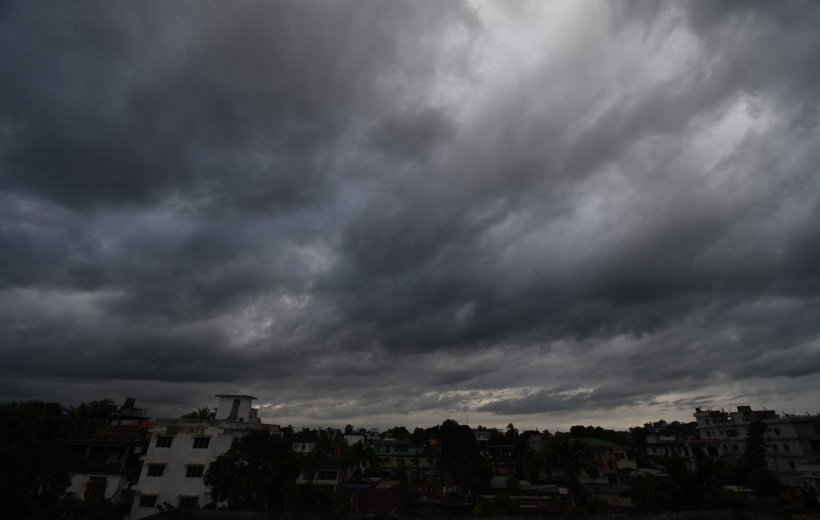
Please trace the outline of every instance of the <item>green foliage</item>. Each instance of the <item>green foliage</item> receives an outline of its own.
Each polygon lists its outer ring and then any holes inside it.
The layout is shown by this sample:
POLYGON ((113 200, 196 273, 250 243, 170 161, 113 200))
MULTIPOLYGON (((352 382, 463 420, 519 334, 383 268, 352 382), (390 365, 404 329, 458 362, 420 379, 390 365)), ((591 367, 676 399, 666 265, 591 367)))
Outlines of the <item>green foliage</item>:
POLYGON ((565 435, 552 437, 548 448, 547 456, 551 463, 564 472, 573 483, 577 483, 582 473, 586 473, 591 474, 598 471, 591 451, 587 443, 578 439, 565 435))
POLYGON ((57 404, 34 401, 22 403, 0 404, 0 517, 7 519, 28 518, 26 519, 57 518, 62 507, 61 497, 70 484, 70 473, 74 462, 70 454, 63 449, 61 441, 72 429, 72 425, 61 412, 57 404))
POLYGON ((82 403, 76 407, 71 408, 65 417, 68 422, 69 430, 67 433, 68 437, 74 439, 83 439, 91 437, 96 426, 102 424, 106 424, 106 418, 116 410, 116 406, 111 399, 103 399, 101 400, 94 400, 86 403, 82 403))
POLYGON ((521 457, 521 464, 523 471, 524 477, 532 483, 536 483, 539 479, 540 473, 545 464, 545 462, 543 454, 535 451, 525 451, 521 457))
POLYGON ((639 507, 646 510, 685 510, 711 508, 752 508, 753 504, 744 495, 723 489, 722 485, 732 482, 732 472, 725 465, 706 459, 693 472, 687 465, 685 460, 676 456, 660 458, 668 476, 663 478, 648 476, 634 478, 631 485, 633 502, 639 507))
POLYGON ((482 516, 512 516, 520 514, 520 501, 511 497, 508 491, 501 491, 496 494, 494 501, 483 501, 480 505, 480 512, 482 516))
POLYGON ((602 512, 608 505, 603 499, 595 497, 587 499, 586 508, 586 512, 589 514, 597 514, 602 512))
POLYGON ((411 442, 426 444, 430 437, 430 433, 426 430, 419 427, 416 427, 410 437, 411 442))
POLYGON ((766 425, 761 420, 757 419, 748 425, 747 430, 745 464, 748 469, 753 470, 766 470, 765 451, 765 440, 764 436, 766 429, 766 425))
POLYGON ((385 431, 382 435, 382 437, 392 436, 395 439, 401 441, 409 440, 412 436, 405 426, 396 426, 385 431))
POLYGON ((621 432, 596 426, 585 426, 577 425, 570 428, 570 435, 573 437, 589 437, 598 439, 613 443, 627 446, 632 444, 632 435, 627 432, 621 432))
POLYGON ((324 487, 311 484, 294 485, 289 491, 288 500, 288 510, 295 512, 327 513, 333 510, 333 497, 329 489, 324 487))
POLYGON ((521 495, 521 488, 520 483, 518 479, 514 477, 508 477, 506 483, 506 488, 510 495, 517 496, 521 495))
POLYGON ((488 487, 493 474, 492 464, 486 459, 478 455, 470 458, 465 467, 466 474, 464 484, 473 489, 480 489, 488 487))
POLYGON ((460 425, 455 421, 447 419, 439 428, 439 436, 441 444, 441 449, 438 461, 439 468, 448 471, 457 482, 464 482, 468 472, 480 469, 481 462, 477 459, 481 459, 472 429, 466 425, 460 425))
POLYGON ((506 428, 505 435, 504 435, 506 442, 513 444, 517 444, 519 437, 519 432, 517 428, 511 423, 509 423, 506 428))
POLYGON ((632 479, 631 484, 631 497, 634 505, 644 510, 650 511, 655 509, 659 502, 660 482, 658 478, 651 476, 637 476, 632 479))
POLYGON ((378 464, 378 458, 373 447, 366 445, 361 442, 357 442, 343 451, 342 456, 342 464, 346 467, 353 470, 353 477, 358 479, 362 477, 365 471, 369 469, 377 468, 378 464))
POLYGON ((99 498, 81 500, 70 494, 70 496, 63 497, 60 502, 60 520, 119 520, 128 512, 128 508, 115 507, 110 500, 99 498))
POLYGON ((238 510, 269 511, 285 510, 288 490, 294 483, 300 471, 299 457, 292 450, 289 442, 266 431, 254 431, 235 441, 231 449, 216 459, 209 467, 204 477, 204 481, 211 489, 211 495, 214 502, 226 502, 229 509, 238 510))
POLYGON ((739 480, 753 488, 759 494, 773 496, 783 487, 767 469, 765 457, 766 452, 764 436, 767 426, 759 419, 750 423, 747 429, 748 435, 746 442, 746 451, 744 463, 741 469, 742 475, 739 480))

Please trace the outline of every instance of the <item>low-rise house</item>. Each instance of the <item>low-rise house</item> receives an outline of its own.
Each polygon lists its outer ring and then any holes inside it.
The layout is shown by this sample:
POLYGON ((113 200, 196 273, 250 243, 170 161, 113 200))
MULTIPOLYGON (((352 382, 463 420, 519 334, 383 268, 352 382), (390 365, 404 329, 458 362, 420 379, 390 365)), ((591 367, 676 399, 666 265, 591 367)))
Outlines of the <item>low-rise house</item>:
POLYGON ((390 438, 386 438, 376 441, 373 445, 379 466, 386 475, 392 476, 403 474, 412 479, 423 479, 436 469, 436 459, 432 450, 423 444, 409 441, 401 441, 390 438))
POLYGON ((638 467, 632 448, 595 438, 576 438, 586 444, 592 453, 598 469, 598 478, 587 475, 582 479, 582 484, 585 478, 591 483, 598 483, 614 485, 623 485, 628 483, 628 475, 638 467))
POLYGON ((64 445, 67 450, 74 453, 79 460, 78 470, 71 475, 71 483, 66 492, 82 499, 91 499, 102 498, 110 501, 115 507, 121 506, 127 510, 132 500, 132 488, 137 483, 142 465, 140 458, 145 452, 148 441, 147 427, 150 423, 146 410, 135 407, 135 399, 129 397, 122 406, 107 417, 104 423, 95 425, 92 431, 82 438, 65 441, 64 445))

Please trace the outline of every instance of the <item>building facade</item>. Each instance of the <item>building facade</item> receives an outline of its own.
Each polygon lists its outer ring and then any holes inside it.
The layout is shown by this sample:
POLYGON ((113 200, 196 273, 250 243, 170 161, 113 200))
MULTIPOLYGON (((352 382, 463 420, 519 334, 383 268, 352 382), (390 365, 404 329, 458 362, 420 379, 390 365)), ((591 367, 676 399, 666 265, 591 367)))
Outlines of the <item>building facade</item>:
POLYGON ((132 520, 143 518, 156 513, 158 505, 169 504, 177 508, 202 507, 211 502, 209 489, 202 480, 208 465, 231 448, 233 441, 255 430, 266 430, 279 434, 279 426, 261 423, 250 403, 255 397, 244 395, 217 395, 219 402, 214 419, 158 419, 155 426, 150 432, 150 438, 131 511, 132 520))
POLYGON ((753 410, 748 406, 740 406, 733 412, 696 409, 694 415, 698 423, 698 429, 702 440, 717 442, 720 457, 736 464, 742 464, 748 451, 748 426, 759 419, 765 426, 765 458, 768 470, 776 477, 781 484, 794 489, 812 489, 816 492, 820 491, 817 484, 820 480, 820 414, 811 415, 779 414, 770 410, 753 410))
POLYGON ((64 448, 73 454, 78 460, 77 467, 71 476, 71 483, 66 492, 82 499, 108 499, 115 508, 127 511, 132 501, 132 489, 137 483, 141 471, 142 463, 141 458, 144 454, 148 443, 148 427, 151 423, 147 416, 146 410, 135 407, 135 399, 129 397, 123 406, 110 413, 104 421, 87 428, 88 432, 80 438, 64 441, 64 448))

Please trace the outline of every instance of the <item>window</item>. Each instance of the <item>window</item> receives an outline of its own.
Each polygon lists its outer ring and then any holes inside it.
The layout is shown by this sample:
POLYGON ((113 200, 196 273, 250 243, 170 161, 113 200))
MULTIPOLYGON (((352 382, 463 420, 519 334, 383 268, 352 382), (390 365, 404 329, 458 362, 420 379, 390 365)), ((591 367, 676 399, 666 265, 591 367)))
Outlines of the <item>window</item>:
POLYGON ((790 446, 788 444, 784 444, 783 447, 784 451, 786 452, 790 452, 790 446))
POLYGON ((157 436, 155 446, 159 448, 167 448, 172 446, 173 436, 157 436))
POLYGON ((165 464, 148 464, 147 476, 152 477, 159 477, 164 475, 165 464))
POLYGON ((196 437, 195 439, 194 437, 193 448, 196 449, 204 449, 208 448, 210 439, 209 437, 196 437))
POLYGON ((151 508, 155 507, 157 502, 158 496, 156 495, 141 495, 139 502, 139 507, 147 508, 151 508))
POLYGON ((778 451, 778 445, 774 444, 772 444, 772 447, 773 451, 778 451))
POLYGON ((204 466, 200 465, 188 465, 186 472, 186 477, 191 478, 198 478, 203 476, 204 466))
POLYGON ((779 428, 774 428, 774 434, 779 436, 781 433, 779 428))
POLYGON ((795 469, 796 465, 794 461, 793 460, 789 460, 789 462, 791 469, 795 469))
POLYGON ((198 496, 179 496, 179 502, 178 509, 199 509, 198 496))
POLYGON ((733 451, 737 452, 738 450, 738 448, 736 444, 733 444, 732 447, 733 451))

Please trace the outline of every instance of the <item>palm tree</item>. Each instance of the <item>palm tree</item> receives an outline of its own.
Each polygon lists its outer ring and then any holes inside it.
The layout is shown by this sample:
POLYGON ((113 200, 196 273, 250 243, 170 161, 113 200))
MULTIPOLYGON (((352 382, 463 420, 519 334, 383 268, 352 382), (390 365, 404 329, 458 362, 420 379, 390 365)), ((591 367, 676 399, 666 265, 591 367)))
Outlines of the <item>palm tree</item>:
POLYGON ((215 415, 215 411, 211 411, 209 407, 202 407, 190 413, 183 415, 182 418, 189 419, 197 419, 201 420, 214 419, 215 415))
POLYGON ((349 468, 353 468, 353 474, 354 478, 360 478, 364 471, 377 465, 377 458, 374 449, 370 446, 365 445, 361 442, 357 442, 348 448, 345 453, 346 464, 349 468))
POLYGON ((580 478, 583 473, 593 477, 597 477, 598 471, 593 455, 587 442, 565 435, 553 438, 547 453, 548 460, 566 474, 570 481, 575 495, 580 489, 580 478))

